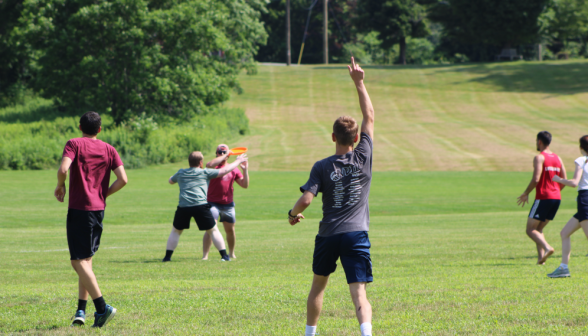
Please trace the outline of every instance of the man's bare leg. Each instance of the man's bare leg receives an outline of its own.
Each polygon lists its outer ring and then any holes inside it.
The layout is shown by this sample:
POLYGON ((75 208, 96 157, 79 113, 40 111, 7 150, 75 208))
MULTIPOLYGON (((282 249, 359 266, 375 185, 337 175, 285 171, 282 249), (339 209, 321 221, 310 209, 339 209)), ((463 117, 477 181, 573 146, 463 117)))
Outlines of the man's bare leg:
POLYGON ((167 262, 171 261, 171 257, 177 246, 179 242, 180 237, 183 232, 183 230, 179 230, 172 226, 172 229, 168 238, 168 239, 166 247, 166 255, 163 260, 163 262, 167 262))
POLYGON ((203 236, 203 255, 202 260, 208 260, 208 257, 212 243, 212 240, 208 232, 205 232, 203 236))
MULTIPOLYGON (((542 233, 537 230, 541 223, 540 221, 532 218, 528 218, 526 232, 529 237, 543 248, 545 252, 542 258, 538 260, 539 264, 543 263, 547 258, 553 254, 554 250, 546 241, 542 233)), ((545 220, 545 224, 543 227, 549 222, 545 220)))
POLYGON ((367 299, 367 294, 366 290, 367 284, 366 282, 358 282, 354 283, 350 283, 349 286, 350 292, 355 308, 356 316, 361 327, 362 335, 371 335, 372 310, 371 305, 367 299))
MULTIPOLYGON (((544 265, 545 263, 546 262, 540 263, 539 262, 544 256, 546 252, 546 251, 541 244, 537 243, 536 243, 538 254, 538 265, 544 265)), ((545 238, 543 234, 543 230, 548 223, 550 221, 548 220, 544 221, 542 221, 537 228, 537 230, 542 236, 545 241, 545 238)))
POLYGON ((235 223, 223 222, 224 227, 229 250, 229 254, 230 258, 236 258, 235 253, 235 244, 236 240, 235 227, 235 223))
POLYGON ((307 300, 307 326, 317 326, 319 317, 322 309, 324 294, 325 289, 328 283, 329 276, 321 276, 315 274, 313 278, 312 286, 307 300))
POLYGON ((215 225, 214 227, 206 231, 206 232, 211 239, 214 246, 220 251, 224 251, 225 249, 225 243, 221 233, 220 232, 218 228, 219 227, 215 225))
MULTIPOLYGON (((79 299, 82 300, 87 301, 88 299, 89 294, 82 282, 82 280, 79 276, 78 282, 79 290, 79 299)), ((90 258, 89 264, 90 262, 90 268, 92 268, 92 259, 90 258)), ((74 269, 75 271, 75 266, 74 269)))
MULTIPOLYGON (((71 260, 72 266, 77 273, 79 277, 79 284, 84 287, 85 293, 87 293, 93 298, 91 299, 96 299, 102 296, 101 292, 97 283, 97 281, 92 269, 92 258, 76 260, 71 260)), ((83 293, 80 286, 80 299, 82 299, 82 295, 83 293)))

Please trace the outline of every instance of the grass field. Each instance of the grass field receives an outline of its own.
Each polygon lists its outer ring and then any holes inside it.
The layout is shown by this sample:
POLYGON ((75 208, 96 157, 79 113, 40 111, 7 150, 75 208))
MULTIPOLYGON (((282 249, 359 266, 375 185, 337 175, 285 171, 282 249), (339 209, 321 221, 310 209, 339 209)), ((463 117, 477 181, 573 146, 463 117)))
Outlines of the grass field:
MULTIPOLYGON (((572 237, 571 279, 551 280, 545 276, 559 264, 561 245, 558 233, 575 209, 575 190, 565 188, 560 212, 544 233, 557 252, 544 266, 536 266, 536 248, 523 232, 529 207, 516 208, 516 199, 529 182, 535 134, 545 128, 555 134, 553 149, 562 156, 570 171, 577 152, 577 138, 588 132, 588 62, 512 63, 447 66, 367 68, 367 82, 377 113, 373 180, 370 201, 372 253, 375 281, 367 290, 374 310, 374 335, 415 334, 447 335, 454 334, 588 334, 588 257, 588 243, 580 232, 572 237)), ((251 185, 248 190, 236 189, 238 258, 230 263, 200 260, 201 236, 194 228, 185 233, 171 263, 161 263, 178 196, 177 186, 170 186, 166 179, 186 164, 164 165, 129 171, 129 186, 108 200, 102 244, 93 265, 106 300, 119 310, 113 322, 100 331, 68 328, 77 300, 77 277, 69 265, 65 229, 66 204, 59 204, 53 197, 56 171, 0 171, 0 334, 66 335, 89 334, 121 335, 184 334, 207 335, 301 335, 305 325, 305 300, 310 286, 313 242, 321 215, 320 198, 305 212, 307 219, 293 228, 287 224, 286 214, 300 194, 297 187, 305 183, 312 163, 334 152, 329 130, 335 117, 346 113, 360 118, 356 94, 345 69, 340 66, 309 66, 301 67, 260 67, 259 76, 241 76, 245 94, 235 97, 226 105, 246 108, 253 132, 232 144, 250 147, 251 185)), ((320 335, 359 335, 342 269, 337 269, 328 288, 319 328, 320 335)), ((88 304, 88 316, 94 311, 88 304)))
MULTIPOLYGON (((375 282, 369 288, 369 296, 373 306, 375 335, 410 334, 584 334, 588 332, 587 321, 588 260, 584 257, 588 244, 580 233, 573 237, 572 279, 552 280, 544 276, 558 265, 559 252, 543 267, 535 265, 535 248, 524 234, 524 223, 528 206, 522 211, 513 202, 529 179, 529 173, 471 172, 381 172, 374 175, 371 197, 371 235, 375 282)), ((320 199, 307 211, 308 219, 293 228, 287 225, 284 214, 299 195, 297 187, 305 182, 308 174, 293 172, 253 172, 250 190, 236 190, 238 221, 238 259, 233 262, 200 261, 200 234, 192 229, 183 235, 172 263, 161 263, 177 197, 177 187, 166 184, 166 180, 179 166, 166 165, 129 172, 130 184, 108 202, 102 246, 95 259, 95 269, 106 299, 120 310, 115 319, 100 334, 116 335, 177 334, 216 335, 300 335, 305 323, 305 301, 311 278, 312 247, 320 216, 320 199)), ((0 172, 0 223, 0 333, 46 334, 55 335, 95 333, 87 328, 82 331, 72 330, 67 326, 76 304, 76 275, 69 265, 64 223, 66 207, 52 199, 54 171, 0 172)), ((358 335, 358 330, 343 273, 340 268, 333 276, 327 291, 324 310, 319 325, 320 335, 358 335)), ((575 192, 565 188, 562 208, 555 222, 547 226, 546 237, 559 250, 558 232, 573 211, 575 192)), ((90 303, 88 313, 94 313, 90 303)))
MULTIPOLYGON (((376 67, 366 66, 366 83, 376 111, 376 127, 374 143, 374 169, 384 171, 528 171, 532 165, 530 159, 535 152, 534 142, 537 132, 546 129, 554 134, 553 150, 561 156, 569 167, 578 155, 578 138, 588 132, 588 61, 570 61, 566 62, 514 62, 441 66, 376 67)), ((334 150, 330 136, 333 120, 344 113, 361 119, 355 90, 345 67, 341 65, 289 67, 262 66, 257 76, 242 76, 241 81, 245 94, 235 97, 229 102, 230 106, 245 108, 252 125, 252 135, 235 144, 251 147, 252 167, 257 170, 279 171, 308 170, 317 159, 334 150)))

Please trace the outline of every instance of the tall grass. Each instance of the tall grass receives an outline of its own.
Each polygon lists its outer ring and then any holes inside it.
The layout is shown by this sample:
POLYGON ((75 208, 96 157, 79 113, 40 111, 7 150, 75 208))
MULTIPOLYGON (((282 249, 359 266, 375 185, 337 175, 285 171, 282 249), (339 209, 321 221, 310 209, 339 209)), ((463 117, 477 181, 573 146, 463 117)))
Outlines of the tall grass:
MULTIPOLYGON (((207 152, 212 149, 216 143, 248 132, 248 120, 242 109, 232 109, 220 107, 211 110, 205 114, 196 116, 189 121, 177 122, 170 122, 160 125, 144 115, 136 117, 124 125, 114 126, 108 116, 103 116, 103 129, 98 138, 112 145, 117 149, 127 168, 137 168, 151 164, 170 163, 185 159, 190 151, 198 150, 207 152)), ((48 101, 37 98, 31 98, 23 105, 0 109, 0 170, 45 169, 55 167, 60 160, 65 143, 72 138, 81 136, 81 131, 78 130, 79 116, 64 116, 48 101)))

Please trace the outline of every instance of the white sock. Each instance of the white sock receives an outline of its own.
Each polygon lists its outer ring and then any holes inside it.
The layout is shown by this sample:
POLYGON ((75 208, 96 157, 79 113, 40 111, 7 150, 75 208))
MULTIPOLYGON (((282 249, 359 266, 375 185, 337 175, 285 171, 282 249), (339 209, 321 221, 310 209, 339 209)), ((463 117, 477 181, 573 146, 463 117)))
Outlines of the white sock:
POLYGON ((316 332, 316 330, 317 326, 310 326, 306 325, 306 327, 305 336, 315 336, 316 332))
POLYGON ((560 266, 561 267, 565 269, 569 268, 568 267, 568 265, 563 263, 561 263, 560 266))
POLYGON ((168 239, 166 249, 169 250, 175 250, 178 244, 180 238, 180 234, 175 230, 173 228, 168 239))
POLYGON ((366 322, 360 325, 361 335, 364 336, 371 336, 372 334, 372 324, 368 322, 366 322))

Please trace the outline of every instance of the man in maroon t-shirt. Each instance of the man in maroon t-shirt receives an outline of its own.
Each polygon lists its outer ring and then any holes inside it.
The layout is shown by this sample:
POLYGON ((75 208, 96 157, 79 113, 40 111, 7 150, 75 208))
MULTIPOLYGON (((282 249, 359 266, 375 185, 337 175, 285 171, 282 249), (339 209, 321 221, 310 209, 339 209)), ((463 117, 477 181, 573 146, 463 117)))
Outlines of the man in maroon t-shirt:
MULTIPOLYGON (((223 222, 229 248, 229 254, 230 258, 236 258, 235 253, 235 239, 236 241, 235 228, 236 219, 235 210, 235 206, 233 200, 233 182, 235 182, 243 188, 248 188, 249 183, 248 166, 248 162, 246 161, 240 164, 243 174, 237 168, 224 176, 210 180, 207 197, 207 200, 211 207, 211 211, 214 218, 223 222)), ((206 167, 220 169, 226 165, 230 152, 228 146, 224 144, 220 144, 217 148, 216 153, 216 158, 207 163, 206 167)), ((211 237, 205 232, 203 239, 203 260, 207 260, 212 242, 211 237)))
POLYGON ((92 297, 96 309, 94 327, 102 327, 114 317, 116 309, 106 304, 98 286, 97 281, 92 269, 92 257, 98 250, 103 227, 102 222, 104 217, 105 199, 122 188, 127 184, 127 177, 121 160, 117 152, 112 146, 97 139, 97 135, 101 130, 101 119, 99 114, 95 112, 87 112, 80 119, 79 128, 84 135, 80 138, 75 138, 68 141, 65 147, 61 165, 58 171, 58 182, 54 194, 59 202, 63 202, 66 193, 65 186, 68 170, 70 170, 69 197, 69 203, 67 217, 67 237, 72 266, 79 276, 79 297, 78 306, 72 326, 85 324, 85 313, 88 294, 92 297), (110 174, 112 170, 118 179, 109 187, 110 174))

